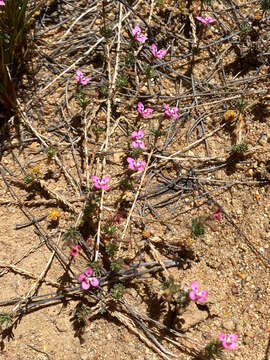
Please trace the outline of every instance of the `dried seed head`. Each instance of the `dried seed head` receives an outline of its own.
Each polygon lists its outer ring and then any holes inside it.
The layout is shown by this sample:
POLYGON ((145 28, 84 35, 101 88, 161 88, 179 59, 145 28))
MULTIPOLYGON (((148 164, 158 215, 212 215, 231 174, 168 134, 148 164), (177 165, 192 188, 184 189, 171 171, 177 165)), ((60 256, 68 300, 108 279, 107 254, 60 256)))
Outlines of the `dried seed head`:
POLYGON ((40 173, 40 169, 39 165, 34 165, 32 168, 32 173, 36 175, 38 175, 40 173))
POLYGON ((229 110, 225 112, 224 115, 224 120, 227 122, 231 122, 235 119, 236 115, 236 112, 233 110, 229 110))
POLYGON ((148 239, 150 236, 151 235, 149 230, 145 229, 142 233, 143 238, 148 239))
POLYGON ((59 220, 57 219, 59 218, 61 213, 59 209, 53 208, 53 209, 49 211, 49 213, 48 218, 53 221, 59 220))

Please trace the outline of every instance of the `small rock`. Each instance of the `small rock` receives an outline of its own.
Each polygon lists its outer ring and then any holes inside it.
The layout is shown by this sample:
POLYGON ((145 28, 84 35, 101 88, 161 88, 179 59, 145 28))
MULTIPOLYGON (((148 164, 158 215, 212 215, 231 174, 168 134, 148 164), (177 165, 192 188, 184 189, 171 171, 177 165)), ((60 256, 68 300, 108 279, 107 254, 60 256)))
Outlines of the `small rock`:
POLYGON ((261 133, 261 136, 258 142, 261 146, 263 146, 267 143, 268 139, 267 133, 263 133, 262 135, 261 133))
POLYGON ((113 156, 114 162, 119 163, 121 162, 121 160, 125 155, 125 153, 121 151, 118 151, 114 153, 113 156))
POLYGON ((197 324, 207 319, 208 315, 207 311, 203 311, 199 310, 197 306, 193 302, 188 305, 183 314, 177 317, 179 321, 177 321, 176 326, 177 330, 185 331, 197 324))
POLYGON ((209 340, 211 338, 211 334, 208 332, 203 332, 203 334, 202 335, 205 340, 209 340))
POLYGON ((235 326, 234 322, 231 320, 227 320, 222 323, 223 327, 227 330, 231 330, 230 331, 234 330, 235 326))
POLYGON ((239 291, 236 285, 234 284, 233 283, 232 288, 231 290, 233 295, 235 295, 239 294, 239 291))
POLYGON ((236 333, 239 334, 240 334, 242 329, 240 324, 237 324, 236 327, 236 333))
POLYGON ((243 343, 246 345, 250 344, 252 339, 249 337, 244 337, 243 339, 243 343))

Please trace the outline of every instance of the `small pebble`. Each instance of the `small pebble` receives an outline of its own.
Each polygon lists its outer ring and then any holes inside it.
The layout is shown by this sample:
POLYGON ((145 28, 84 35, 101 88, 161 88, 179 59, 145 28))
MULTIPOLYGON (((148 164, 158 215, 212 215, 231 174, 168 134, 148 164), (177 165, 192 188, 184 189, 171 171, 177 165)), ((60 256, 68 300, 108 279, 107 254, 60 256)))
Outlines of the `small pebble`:
POLYGON ((241 328, 240 324, 237 324, 236 327, 236 333, 239 334, 241 333, 241 328))
POLYGON ((234 284, 233 283, 232 288, 231 290, 233 295, 235 295, 239 294, 239 291, 236 285, 234 284))
POLYGON ((203 332, 203 334, 202 335, 205 340, 209 340, 211 338, 211 334, 208 332, 203 332))
POLYGON ((222 325, 223 325, 223 326, 226 330, 230 330, 230 331, 234 330, 235 326, 234 322, 231 320, 228 320, 224 321, 222 325))

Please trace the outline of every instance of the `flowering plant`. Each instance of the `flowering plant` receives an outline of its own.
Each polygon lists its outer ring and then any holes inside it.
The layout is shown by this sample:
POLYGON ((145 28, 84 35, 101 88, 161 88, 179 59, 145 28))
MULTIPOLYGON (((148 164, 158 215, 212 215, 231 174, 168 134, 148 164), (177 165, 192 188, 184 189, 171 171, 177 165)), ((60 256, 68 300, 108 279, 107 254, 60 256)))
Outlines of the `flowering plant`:
POLYGON ((191 290, 189 292, 189 298, 193 301, 198 301, 200 303, 204 302, 208 294, 208 292, 207 290, 199 291, 199 287, 197 282, 192 282, 190 285, 191 290))
POLYGON ((94 183, 94 187, 98 189, 102 189, 107 190, 109 189, 109 186, 107 184, 110 180, 110 176, 106 176, 102 178, 100 178, 96 176, 92 176, 92 179, 94 183))
POLYGON ((113 219, 117 225, 120 225, 121 223, 122 214, 118 213, 116 213, 113 218, 113 219))
POLYGON ((224 349, 235 349, 237 346, 236 340, 238 339, 238 335, 236 334, 231 334, 227 336, 223 333, 219 333, 219 339, 216 339, 211 341, 206 345, 204 349, 200 351, 199 355, 202 356, 199 358, 208 359, 216 359, 216 356, 222 358, 223 360, 223 355, 222 353, 224 349))
POLYGON ((142 102, 138 102, 137 108, 139 113, 144 117, 148 118, 153 111, 153 109, 151 108, 146 108, 146 110, 142 102))
POLYGON ((74 257, 78 254, 77 253, 81 251, 82 249, 80 245, 72 245, 71 247, 71 251, 70 255, 74 257))
POLYGON ((219 340, 220 340, 223 347, 223 348, 228 349, 233 349, 237 348, 238 344, 236 342, 238 338, 238 335, 236 334, 231 334, 226 336, 226 334, 224 333, 220 333, 219 336, 219 340))
POLYGON ((206 16, 205 18, 200 16, 197 16, 196 19, 201 22, 204 26, 208 26, 207 25, 212 23, 216 21, 210 16, 206 16))
POLYGON ((170 108, 167 104, 163 104, 163 106, 165 110, 165 114, 171 117, 177 118, 178 116, 178 109, 179 111, 178 107, 172 107, 170 108))
POLYGON ((75 78, 78 83, 82 85, 87 85, 90 80, 92 80, 92 78, 88 77, 84 77, 82 72, 79 68, 78 70, 77 68, 75 78))
POLYGON ((157 50, 157 46, 154 44, 152 44, 152 54, 153 56, 158 58, 161 59, 166 55, 167 51, 168 50, 164 49, 157 50))
POLYGON ((134 171, 144 172, 144 168, 146 164, 146 162, 144 161, 139 160, 137 161, 134 159, 130 157, 127 158, 128 165, 129 163, 128 168, 134 171))
POLYGON ((141 140, 144 136, 144 130, 140 129, 138 132, 134 131, 131 134, 132 140, 133 138, 132 145, 134 148, 138 148, 138 147, 142 149, 143 150, 145 149, 145 145, 143 141, 141 140))
POLYGON ((81 285, 84 290, 88 290, 90 287, 91 286, 95 287, 99 285, 99 281, 96 277, 92 277, 93 272, 92 268, 87 268, 83 273, 78 276, 78 280, 81 284, 81 285))
POLYGON ((142 43, 144 42, 149 38, 145 35, 141 34, 141 30, 140 26, 136 25, 132 30, 132 34, 135 39, 139 42, 142 43))
POLYGON ((214 219, 220 221, 222 218, 222 210, 220 208, 216 208, 218 209, 215 209, 214 213, 213 217, 214 215, 214 219))

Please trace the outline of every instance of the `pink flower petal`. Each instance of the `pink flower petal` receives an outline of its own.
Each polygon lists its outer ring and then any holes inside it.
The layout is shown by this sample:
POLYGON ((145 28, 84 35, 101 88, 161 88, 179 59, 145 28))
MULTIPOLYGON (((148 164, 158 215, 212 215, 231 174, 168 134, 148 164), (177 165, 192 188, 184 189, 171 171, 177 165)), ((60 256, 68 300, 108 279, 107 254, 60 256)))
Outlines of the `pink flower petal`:
POLYGON ((205 20, 206 20, 207 23, 212 23, 216 21, 210 16, 206 16, 205 20))
POLYGON ((189 297, 192 301, 196 301, 197 299, 197 295, 195 291, 189 291, 189 297))
POLYGON ((233 343, 229 343, 231 344, 227 343, 227 348, 229 349, 233 349, 237 348, 238 344, 234 342, 233 343))
POLYGON ((155 56, 156 58, 157 54, 157 46, 154 44, 152 44, 151 48, 152 46, 152 52, 153 56, 155 56))
POLYGON ((81 250, 81 246, 79 245, 73 245, 71 248, 71 256, 76 256, 79 250, 80 251, 81 250))
POLYGON ((133 158, 129 157, 128 156, 127 161, 129 164, 134 164, 135 162, 135 160, 133 158))
POLYGON ((197 16, 196 19, 204 24, 206 24, 206 20, 203 18, 199 16, 197 16))
POLYGON ((106 176, 104 177, 103 177, 101 181, 104 183, 108 183, 110 180, 110 176, 106 176))
POLYGON ((83 76, 83 74, 81 70, 79 69, 76 70, 76 75, 79 77, 83 76))
POLYGON ((98 182, 100 180, 99 177, 95 176, 93 176, 91 177, 94 182, 98 182))
POLYGON ((198 298, 198 302, 202 303, 203 302, 204 302, 208 294, 208 291, 204 290, 202 291, 201 291, 199 296, 198 298))
POLYGON ((138 108, 138 110, 142 111, 143 109, 144 111, 144 106, 142 102, 138 102, 138 106, 137 104, 138 108))
POLYGON ((131 136, 134 140, 135 137, 135 140, 138 136, 138 133, 135 131, 134 130, 131 134, 131 136))
POLYGON ((140 34, 141 33, 141 29, 137 24, 134 28, 133 30, 132 28, 132 34, 135 38, 135 36, 140 34))
POLYGON ((88 83, 92 78, 88 77, 82 77, 80 83, 83 85, 87 85, 88 83))
POLYGON ((220 341, 224 341, 226 338, 226 337, 225 333, 220 333, 219 335, 219 339, 220 341))
POLYGON ((118 214, 115 214, 114 218, 115 222, 119 225, 121 224, 121 220, 122 216, 120 213, 116 213, 118 214))
POLYGON ((93 272, 92 268, 87 268, 84 273, 86 276, 90 276, 94 273, 93 272))
POLYGON ((82 283, 82 287, 84 290, 88 290, 90 287, 90 283, 87 281, 83 281, 82 283))
POLYGON ((199 287, 197 282, 191 282, 190 287, 192 290, 197 291, 199 290, 199 287))
POLYGON ((132 145, 134 148, 138 148, 139 144, 137 141, 133 141, 132 144, 132 145))
POLYGON ((236 334, 231 334, 228 336, 228 340, 231 342, 233 342, 237 341, 238 337, 238 335, 236 334))
POLYGON ((78 281, 81 282, 85 280, 86 278, 85 274, 80 274, 78 277, 78 281))
POLYGON ((150 115, 153 111, 153 109, 151 108, 146 108, 144 114, 146 117, 149 117, 150 115))
POLYGON ((222 215, 220 214, 215 214, 214 216, 216 220, 221 221, 222 217, 222 215))
POLYGON ((146 35, 137 35, 136 38, 137 41, 141 43, 145 42, 148 38, 146 35))
POLYGON ((145 133, 143 129, 140 129, 137 134, 137 135, 139 138, 143 138, 145 133))
POLYGON ((160 60, 161 59, 166 55, 167 51, 168 50, 162 49, 158 51, 157 56, 160 60))
POLYGON ((146 149, 145 145, 143 141, 139 141, 139 146, 142 150, 146 149))
POLYGON ((99 280, 95 277, 93 277, 89 279, 91 284, 91 285, 95 287, 99 285, 99 280))
POLYGON ((215 21, 211 16, 207 16, 204 18, 200 16, 196 17, 196 19, 205 25, 215 22, 215 21))

